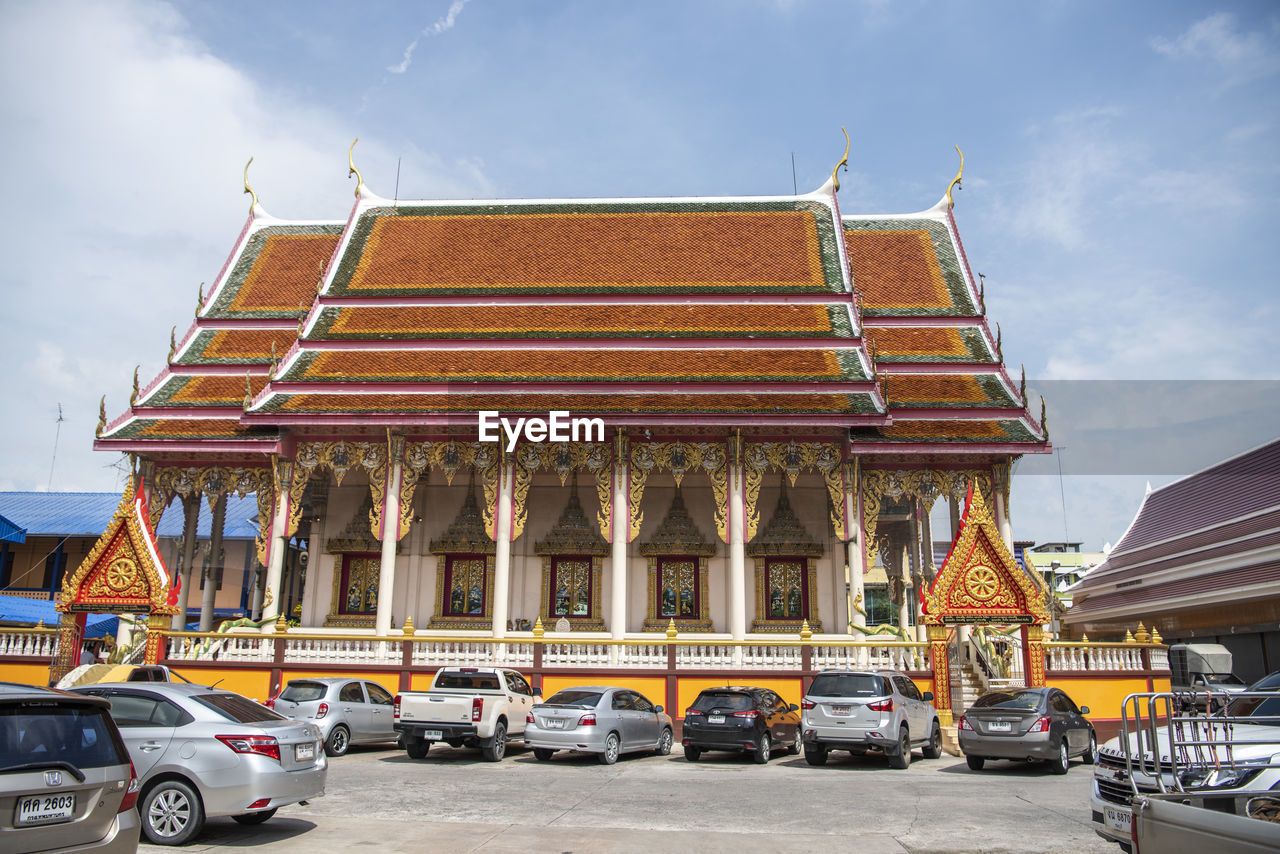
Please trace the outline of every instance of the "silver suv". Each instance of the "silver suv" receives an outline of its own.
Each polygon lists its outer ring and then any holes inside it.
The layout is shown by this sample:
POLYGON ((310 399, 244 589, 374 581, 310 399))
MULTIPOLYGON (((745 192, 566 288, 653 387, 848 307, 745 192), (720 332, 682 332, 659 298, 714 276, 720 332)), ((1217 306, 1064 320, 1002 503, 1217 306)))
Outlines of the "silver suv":
POLYGON ((802 736, 806 761, 811 765, 824 765, 831 749, 848 749, 853 756, 863 756, 869 749, 883 752, 892 768, 905 769, 910 765, 912 747, 920 747, 925 758, 938 758, 941 754, 941 730, 930 692, 921 693, 911 679, 901 672, 887 670, 877 671, 825 670, 815 677, 802 701, 802 736))
POLYGON ((140 788, 126 748, 103 700, 50 689, 0 682, 0 837, 5 840, 4 850, 13 854, 64 849, 97 854, 132 854, 138 847, 140 823, 136 807, 140 788))

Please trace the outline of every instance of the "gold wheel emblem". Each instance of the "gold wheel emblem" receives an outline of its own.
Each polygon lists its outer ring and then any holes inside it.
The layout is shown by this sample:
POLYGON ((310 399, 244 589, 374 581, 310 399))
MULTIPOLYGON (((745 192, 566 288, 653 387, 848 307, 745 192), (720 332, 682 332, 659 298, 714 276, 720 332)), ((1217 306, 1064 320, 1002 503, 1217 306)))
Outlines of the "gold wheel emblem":
POLYGON ((136 584, 138 578, 137 567, 131 560, 120 558, 111 564, 106 571, 106 582, 111 589, 117 592, 123 592, 136 584))
POLYGON ((973 568, 967 575, 965 582, 966 589, 976 600, 985 601, 994 597, 999 590, 999 580, 995 571, 989 567, 980 565, 973 568))

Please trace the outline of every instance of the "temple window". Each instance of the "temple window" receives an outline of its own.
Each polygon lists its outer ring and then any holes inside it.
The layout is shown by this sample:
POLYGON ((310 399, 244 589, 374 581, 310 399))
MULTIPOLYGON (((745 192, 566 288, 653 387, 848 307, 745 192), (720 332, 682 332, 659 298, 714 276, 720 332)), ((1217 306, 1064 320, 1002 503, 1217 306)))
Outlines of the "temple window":
POLYGON ((707 560, 717 552, 715 546, 707 542, 693 521, 683 501, 681 490, 677 487, 671 506, 652 537, 640 546, 640 553, 648 558, 648 606, 643 628, 647 631, 662 631, 674 620, 678 632, 711 631, 712 625, 708 611, 707 585, 708 581, 707 560))
POLYGON ((376 554, 349 554, 343 556, 340 588, 343 592, 341 598, 339 613, 346 615, 376 615, 380 566, 380 556, 376 554))
POLYGON ((380 592, 381 544, 373 538, 369 524, 372 501, 370 493, 366 490, 361 503, 340 536, 327 542, 327 551, 336 556, 333 578, 330 609, 324 623, 326 627, 374 628, 380 592))
POLYGON ((756 617, 752 624, 752 631, 773 632, 797 632, 805 620, 813 632, 822 631, 815 592, 817 585, 815 560, 823 554, 823 546, 809 535, 791 508, 784 483, 773 518, 746 548, 746 554, 754 559, 756 574, 756 617))
POLYGON ((463 504, 454 520, 440 538, 432 541, 429 546, 430 553, 437 555, 437 578, 435 611, 429 623, 429 628, 445 628, 483 630, 492 628, 492 593, 496 545, 488 536, 475 494, 475 479, 473 473, 463 504))
POLYGON ((600 605, 600 581, 602 573, 602 557, 611 551, 595 525, 587 519, 579 500, 575 475, 568 502, 560 518, 544 538, 534 544, 534 553, 541 556, 543 566, 540 614, 553 621, 565 618, 574 630, 600 631, 605 628, 600 605))
POLYGON ((556 617, 592 617, 591 609, 593 580, 590 556, 557 556, 551 560, 551 579, 552 599, 551 616, 556 617))

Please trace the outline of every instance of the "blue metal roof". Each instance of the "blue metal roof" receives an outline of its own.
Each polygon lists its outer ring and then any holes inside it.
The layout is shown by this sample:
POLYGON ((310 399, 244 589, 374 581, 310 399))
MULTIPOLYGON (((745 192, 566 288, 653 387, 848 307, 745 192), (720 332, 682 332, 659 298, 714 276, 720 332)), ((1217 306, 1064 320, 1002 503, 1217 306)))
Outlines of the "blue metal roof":
MULTIPOLYGON (((106 528, 119 504, 121 496, 117 493, 0 492, 0 515, 25 530, 27 536, 99 536, 106 528)), ((228 497, 224 539, 253 539, 257 533, 257 525, 250 521, 257 513, 256 497, 252 495, 242 498, 232 494, 228 497)), ((156 536, 163 538, 177 538, 182 536, 183 517, 180 502, 174 502, 164 513, 156 536)), ((207 539, 210 535, 212 515, 207 501, 201 500, 197 536, 207 539)))
MULTIPOLYGON (((59 625, 60 615, 56 610, 54 602, 50 600, 34 599, 0 594, 0 624, 9 624, 34 625, 42 621, 46 627, 54 628, 59 625)), ((95 638, 107 635, 115 636, 118 621, 116 616, 107 614, 88 614, 86 622, 85 638, 95 638)))
POLYGON ((0 542, 6 542, 25 543, 26 530, 16 525, 2 515, 0 515, 0 542))

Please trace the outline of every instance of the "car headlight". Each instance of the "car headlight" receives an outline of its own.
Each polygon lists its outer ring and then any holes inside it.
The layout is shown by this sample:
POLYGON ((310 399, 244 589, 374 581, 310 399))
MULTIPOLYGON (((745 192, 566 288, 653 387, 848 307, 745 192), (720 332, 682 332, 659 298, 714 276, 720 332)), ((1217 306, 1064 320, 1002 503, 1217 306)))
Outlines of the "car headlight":
POLYGON ((1178 779, 1184 788, 1193 789, 1230 789, 1243 787, 1261 774, 1263 770, 1272 766, 1274 760, 1280 757, 1272 757, 1238 762, 1231 767, 1215 769, 1207 768, 1195 769, 1182 773, 1178 779))

